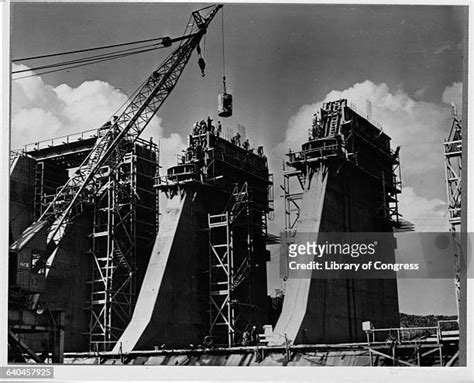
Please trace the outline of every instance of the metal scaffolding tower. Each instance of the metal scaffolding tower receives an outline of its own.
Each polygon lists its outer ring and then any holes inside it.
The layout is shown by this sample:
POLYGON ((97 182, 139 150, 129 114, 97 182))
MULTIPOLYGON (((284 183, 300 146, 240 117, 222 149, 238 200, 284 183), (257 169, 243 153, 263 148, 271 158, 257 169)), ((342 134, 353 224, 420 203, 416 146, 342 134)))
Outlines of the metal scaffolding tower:
POLYGON ((92 257, 92 274, 90 300, 90 321, 89 344, 92 351, 106 351, 112 348, 130 321, 135 303, 137 287, 137 257, 141 256, 145 246, 150 244, 157 230, 155 223, 158 210, 158 198, 151 187, 158 170, 158 150, 155 144, 139 141, 131 145, 120 164, 114 169, 109 166, 104 166, 100 169, 101 187, 95 198, 91 253, 92 257), (143 160, 151 165, 144 171, 143 160), (140 245, 140 240, 145 240, 144 246, 140 245), (143 147, 149 148, 144 152, 143 147))
POLYGON ((240 341, 244 331, 250 330, 250 326, 254 324, 253 311, 256 306, 253 297, 253 283, 252 272, 256 265, 255 242, 267 238, 267 209, 253 201, 246 181, 242 186, 236 185, 234 189, 226 211, 222 214, 208 215, 209 235, 209 305, 210 336, 217 339, 227 338, 227 344, 230 348, 240 341))
POLYGON ((453 104, 453 121, 449 135, 444 144, 445 174, 446 180, 448 204, 449 222, 451 226, 451 231, 453 236, 454 268, 454 272, 455 276, 454 281, 458 314, 459 317, 460 284, 460 270, 461 244, 459 236, 461 225, 461 197, 462 175, 462 121, 458 118, 455 106, 453 104))

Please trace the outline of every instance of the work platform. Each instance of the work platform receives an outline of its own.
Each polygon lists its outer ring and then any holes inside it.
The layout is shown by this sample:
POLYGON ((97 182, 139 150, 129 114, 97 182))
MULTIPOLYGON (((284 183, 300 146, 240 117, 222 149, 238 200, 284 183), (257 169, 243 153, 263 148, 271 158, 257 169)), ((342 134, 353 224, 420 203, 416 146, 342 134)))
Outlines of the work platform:
POLYGON ((122 354, 108 352, 100 353, 66 353, 64 364, 85 365, 97 364, 106 365, 147 365, 176 366, 301 366, 325 367, 350 366, 369 367, 386 366, 415 367, 419 366, 442 367, 458 366, 459 331, 451 331, 443 330, 444 324, 438 323, 438 326, 418 328, 403 328, 375 329, 367 334, 368 338, 366 342, 329 344, 316 344, 268 346, 264 340, 255 346, 216 347, 208 348, 200 345, 190 348, 167 350, 163 349, 134 351, 122 354))

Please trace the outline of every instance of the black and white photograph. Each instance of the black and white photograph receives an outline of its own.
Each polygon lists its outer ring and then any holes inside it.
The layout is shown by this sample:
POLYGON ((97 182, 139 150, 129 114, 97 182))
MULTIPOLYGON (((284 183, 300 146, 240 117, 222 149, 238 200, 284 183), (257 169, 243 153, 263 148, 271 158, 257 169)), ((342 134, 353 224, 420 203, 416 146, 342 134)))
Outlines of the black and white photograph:
POLYGON ((3 55, 3 158, 4 212, 3 243, 9 254, 2 259, 3 349, 1 379, 87 380, 194 378, 208 365, 217 381, 235 366, 242 379, 278 380, 308 379, 331 379, 330 366, 346 379, 368 377, 427 372, 426 379, 469 380, 472 355, 470 273, 467 141, 470 3, 261 3, 9 1, 2 5, 3 55), (108 372, 92 378, 84 372, 106 368, 108 372))

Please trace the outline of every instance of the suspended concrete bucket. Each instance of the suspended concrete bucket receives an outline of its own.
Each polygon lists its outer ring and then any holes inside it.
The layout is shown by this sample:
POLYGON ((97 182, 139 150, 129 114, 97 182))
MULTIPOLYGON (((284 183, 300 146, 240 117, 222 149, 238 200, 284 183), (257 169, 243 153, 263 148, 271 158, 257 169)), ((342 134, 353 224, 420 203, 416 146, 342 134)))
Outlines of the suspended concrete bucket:
POLYGON ((218 115, 221 117, 228 117, 232 116, 232 105, 233 100, 232 99, 232 95, 227 93, 223 93, 218 95, 218 115))

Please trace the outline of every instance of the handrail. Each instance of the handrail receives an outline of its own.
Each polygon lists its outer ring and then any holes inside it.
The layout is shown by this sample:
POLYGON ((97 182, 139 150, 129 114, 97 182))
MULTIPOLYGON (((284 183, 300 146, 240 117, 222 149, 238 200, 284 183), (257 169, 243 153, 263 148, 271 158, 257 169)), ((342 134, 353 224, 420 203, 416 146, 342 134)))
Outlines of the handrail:
POLYGON ((16 151, 22 150, 24 152, 28 152, 45 148, 58 145, 58 141, 61 141, 61 143, 67 143, 80 141, 86 139, 92 138, 96 138, 100 129, 90 129, 92 130, 81 131, 83 132, 72 133, 68 135, 61 136, 24 145, 22 149, 11 150, 16 151))
POLYGON ((406 327, 392 328, 372 328, 365 331, 367 338, 367 344, 369 344, 377 342, 376 337, 376 333, 386 332, 389 335, 396 334, 396 338, 391 339, 395 341, 406 340, 414 340, 412 339, 404 339, 404 333, 407 333, 419 331, 433 331, 428 335, 436 337, 437 342, 441 342, 443 334, 443 332, 441 329, 440 323, 446 323, 457 322, 457 320, 439 320, 437 326, 406 327), (372 333, 372 337, 370 336, 372 333))

